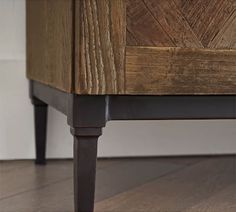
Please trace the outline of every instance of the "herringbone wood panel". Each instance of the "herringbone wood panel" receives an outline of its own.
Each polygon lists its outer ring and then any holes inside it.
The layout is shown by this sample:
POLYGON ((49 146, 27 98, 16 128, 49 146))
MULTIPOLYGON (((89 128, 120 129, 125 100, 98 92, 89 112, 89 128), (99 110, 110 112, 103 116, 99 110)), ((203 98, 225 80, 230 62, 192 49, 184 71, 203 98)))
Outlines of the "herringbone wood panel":
POLYGON ((127 0, 127 45, 144 46, 169 47, 209 48, 236 48, 236 0, 127 0))

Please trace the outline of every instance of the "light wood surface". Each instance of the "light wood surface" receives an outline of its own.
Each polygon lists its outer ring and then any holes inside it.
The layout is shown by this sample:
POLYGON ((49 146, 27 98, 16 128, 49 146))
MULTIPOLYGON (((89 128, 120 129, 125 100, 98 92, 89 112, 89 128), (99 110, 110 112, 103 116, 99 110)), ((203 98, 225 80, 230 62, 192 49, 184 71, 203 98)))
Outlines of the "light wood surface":
POLYGON ((72 82, 72 0, 58 0, 54 1, 50 0, 27 0, 27 72, 27 77, 33 80, 39 81, 43 83, 67 92, 71 92, 72 82))
POLYGON ((76 41, 75 45, 76 51, 75 62, 76 60, 75 75, 75 92, 81 94, 115 94, 124 93, 124 72, 126 32, 126 15, 125 13, 126 9, 124 0, 93 0, 89 1, 85 0, 83 1, 76 1, 76 23, 75 27, 76 33, 76 41))
POLYGON ((126 52, 127 56, 126 61, 126 92, 129 94, 184 94, 182 95, 191 94, 236 94, 236 50, 223 50, 179 48, 171 47, 173 48, 157 47, 127 47, 126 52))
MULTIPOLYGON (((166 211, 217 212, 223 211, 228 212, 232 212, 236 210, 236 160, 235 156, 221 156, 217 157, 190 157, 122 159, 98 160, 97 175, 96 200, 96 212, 109 212, 166 211)), ((9 212, 31 212, 35 211, 46 212, 73 212, 73 175, 72 160, 49 160, 47 166, 35 166, 33 161, 12 161, 0 162, 0 211, 9 212)))

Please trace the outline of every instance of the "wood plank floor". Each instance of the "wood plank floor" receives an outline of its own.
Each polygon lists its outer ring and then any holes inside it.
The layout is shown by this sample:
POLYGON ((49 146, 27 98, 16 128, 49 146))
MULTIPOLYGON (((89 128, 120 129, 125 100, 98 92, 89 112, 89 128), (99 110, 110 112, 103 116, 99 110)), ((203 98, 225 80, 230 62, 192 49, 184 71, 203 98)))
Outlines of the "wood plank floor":
MULTIPOLYGON (((236 156, 216 156, 214 157, 187 157, 153 158, 127 159, 104 159, 98 161, 95 212, 175 212, 179 211, 200 212, 236 212, 236 156)), ((33 161, 10 161, 0 162, 0 212, 73 212, 72 160, 49 160, 47 166, 35 166, 33 161)))

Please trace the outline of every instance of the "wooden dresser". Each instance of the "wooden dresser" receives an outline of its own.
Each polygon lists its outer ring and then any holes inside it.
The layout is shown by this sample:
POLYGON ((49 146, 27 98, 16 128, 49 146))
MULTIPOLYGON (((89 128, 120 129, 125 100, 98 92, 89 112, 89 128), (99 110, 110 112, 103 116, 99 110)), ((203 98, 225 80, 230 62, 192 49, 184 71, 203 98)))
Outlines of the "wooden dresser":
POLYGON ((97 148, 97 141, 102 129, 109 120, 179 119, 229 119, 236 118, 236 0, 27 0, 27 76, 30 81, 30 96, 35 109, 36 149, 36 164, 45 164, 46 129, 47 117, 47 105, 50 105, 67 115, 71 132, 74 137, 74 172, 75 212, 93 212, 97 148))

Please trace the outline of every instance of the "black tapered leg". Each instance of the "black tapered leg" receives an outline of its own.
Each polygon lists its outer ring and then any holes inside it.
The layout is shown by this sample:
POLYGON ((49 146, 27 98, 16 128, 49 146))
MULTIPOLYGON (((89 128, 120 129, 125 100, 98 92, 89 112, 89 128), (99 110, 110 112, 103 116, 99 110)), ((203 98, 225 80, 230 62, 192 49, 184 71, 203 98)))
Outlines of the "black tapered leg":
POLYGON ((46 145, 47 125, 47 117, 48 105, 43 102, 39 100, 34 98, 32 101, 32 102, 34 106, 34 111, 35 137, 36 153, 36 157, 35 164, 42 165, 46 164, 46 156, 45 158, 46 152, 46 145))
POLYGON ((105 125, 107 120, 107 102, 105 96, 85 96, 75 95, 71 94, 68 99, 68 123, 71 128, 71 132, 74 137, 74 198, 75 212, 93 212, 94 206, 95 182, 96 169, 97 151, 97 142, 99 137, 102 133, 102 129, 105 125))
POLYGON ((71 131, 74 137, 74 198, 75 212, 93 212, 94 206, 95 182, 96 171, 97 151, 97 144, 98 138, 101 134, 101 129, 81 129, 76 130, 72 129, 71 131))

